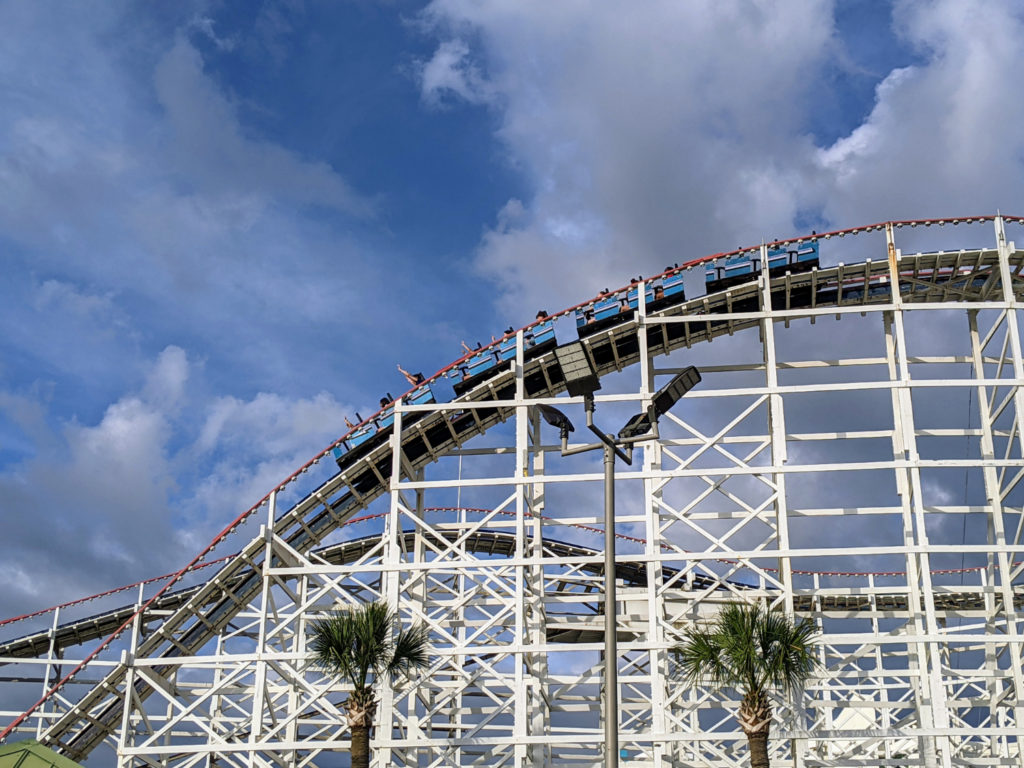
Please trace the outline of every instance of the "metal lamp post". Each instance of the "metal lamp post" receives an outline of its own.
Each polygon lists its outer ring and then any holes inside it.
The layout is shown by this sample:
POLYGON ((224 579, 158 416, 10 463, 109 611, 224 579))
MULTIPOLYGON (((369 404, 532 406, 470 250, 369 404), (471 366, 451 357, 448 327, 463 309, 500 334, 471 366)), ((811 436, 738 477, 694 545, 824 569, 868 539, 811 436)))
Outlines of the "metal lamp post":
POLYGON ((597 443, 568 447, 568 434, 575 430, 568 417, 558 409, 548 405, 538 405, 541 415, 548 423, 560 429, 561 455, 568 456, 600 449, 604 456, 604 512, 605 534, 604 559, 605 625, 604 669, 605 765, 615 768, 619 765, 617 657, 617 604, 615 571, 616 551, 615 528, 615 460, 618 456, 628 465, 632 464, 633 445, 639 442, 658 438, 658 419, 701 380, 698 370, 692 365, 676 376, 655 395, 647 409, 631 417, 617 435, 603 432, 593 422, 594 402, 593 393, 600 388, 599 379, 581 342, 575 342, 554 350, 571 396, 583 396, 587 427, 599 439, 597 443))

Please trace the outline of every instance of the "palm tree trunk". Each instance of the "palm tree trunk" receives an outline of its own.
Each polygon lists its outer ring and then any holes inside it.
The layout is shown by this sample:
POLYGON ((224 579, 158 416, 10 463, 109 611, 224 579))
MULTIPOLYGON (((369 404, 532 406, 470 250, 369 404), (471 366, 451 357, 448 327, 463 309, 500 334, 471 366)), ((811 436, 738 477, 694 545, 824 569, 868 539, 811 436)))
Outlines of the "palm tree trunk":
MULTIPOLYGON (((768 752, 768 732, 766 730, 756 733, 748 734, 748 743, 750 754, 751 768, 770 768, 768 752)), ((355 764, 353 761, 353 768, 355 768, 355 764)))
POLYGON ((370 756, 370 733, 377 710, 377 706, 372 689, 364 687, 353 690, 345 704, 351 733, 351 768, 369 768, 370 756))
POLYGON ((770 768, 768 749, 768 741, 770 729, 772 712, 767 695, 764 691, 754 690, 746 693, 741 702, 738 714, 738 719, 743 730, 748 739, 751 768, 770 768))
POLYGON ((366 726, 351 726, 351 768, 369 768, 370 757, 369 740, 370 727, 366 726))

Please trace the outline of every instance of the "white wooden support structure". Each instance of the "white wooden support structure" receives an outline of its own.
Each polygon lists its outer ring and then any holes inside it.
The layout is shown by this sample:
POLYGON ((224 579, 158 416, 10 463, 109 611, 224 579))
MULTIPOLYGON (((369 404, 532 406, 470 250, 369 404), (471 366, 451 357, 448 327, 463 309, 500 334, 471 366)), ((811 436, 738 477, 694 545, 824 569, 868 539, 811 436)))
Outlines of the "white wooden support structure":
MULTIPOLYGON (((749 281, 703 296, 703 265, 689 267, 686 302, 637 309, 582 340, 601 380, 597 419, 610 426, 648 405, 661 380, 694 364, 704 380, 661 419, 659 437, 637 449, 638 462, 617 471, 617 610, 619 733, 624 768, 740 768, 748 760, 731 693, 680 685, 670 650, 693 622, 707 620, 728 602, 762 600, 820 627, 819 670, 800 692, 775 698, 772 765, 805 768, 887 766, 1024 766, 1024 617, 1024 363, 1021 338, 1024 255, 1006 234, 1024 221, 995 216, 940 222, 879 224, 817 237, 822 263, 810 271, 752 275, 749 281), (952 249, 933 251, 938 224, 952 249)), ((395 404, 394 430, 339 471, 327 453, 278 486, 167 590, 142 584, 133 605, 125 592, 0 625, 1 708, 17 734, 34 735, 72 758, 127 768, 329 768, 348 747, 344 687, 309 666, 306 638, 310 621, 341 606, 380 599, 397 608, 402 624, 425 623, 433 648, 430 668, 381 691, 372 745, 375 766, 599 766, 602 753, 602 474, 593 457, 561 455, 557 430, 542 422, 536 404, 554 404, 582 425, 582 400, 567 397, 552 352, 531 353, 526 332, 518 331, 515 358, 450 403, 395 404)), ((576 339, 572 313, 557 320, 560 343, 576 339)), ((770 243, 746 251, 767 266, 770 243)))

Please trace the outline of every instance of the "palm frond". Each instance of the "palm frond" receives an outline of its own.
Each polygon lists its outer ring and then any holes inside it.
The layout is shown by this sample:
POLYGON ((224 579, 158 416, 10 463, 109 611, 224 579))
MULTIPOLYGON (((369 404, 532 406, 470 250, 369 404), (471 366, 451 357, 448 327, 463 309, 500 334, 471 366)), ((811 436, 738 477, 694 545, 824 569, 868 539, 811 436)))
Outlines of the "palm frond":
POLYGON ((707 683, 719 687, 736 687, 742 694, 764 692, 775 686, 787 690, 800 684, 809 677, 817 663, 813 653, 813 641, 816 631, 812 622, 804 620, 794 624, 783 614, 757 603, 752 605, 734 604, 725 607, 706 628, 689 627, 682 643, 674 648, 673 652, 685 681, 692 685, 707 683))
POLYGON ((383 602, 373 602, 347 609, 335 611, 311 623, 309 648, 313 655, 312 664, 329 674, 341 677, 358 689, 369 689, 373 684, 372 676, 385 676, 391 679, 398 672, 406 673, 428 663, 427 629, 418 626, 399 633, 393 642, 392 635, 399 622, 398 615, 383 602))
POLYGON ((697 685, 707 682, 717 685, 731 685, 730 666, 722 659, 722 648, 716 641, 712 632, 694 627, 687 630, 685 641, 673 649, 673 653, 679 666, 682 677, 689 685, 697 685))
POLYGON ((714 624, 714 633, 718 644, 722 647, 727 664, 731 669, 730 684, 743 686, 748 690, 756 684, 757 674, 760 662, 759 649, 750 639, 756 636, 758 624, 761 618, 759 604, 752 607, 732 604, 721 610, 714 624))
POLYGON ((407 675, 414 669, 426 667, 429 663, 428 629, 422 625, 415 625, 407 630, 401 631, 395 640, 391 659, 386 671, 387 675, 392 678, 398 673, 407 675))
POLYGON ((355 643, 354 636, 354 628, 348 612, 342 611, 335 611, 320 619, 315 620, 310 627, 311 638, 309 644, 309 649, 313 654, 312 665, 331 675, 339 676, 353 682, 356 676, 355 659, 350 650, 355 643))

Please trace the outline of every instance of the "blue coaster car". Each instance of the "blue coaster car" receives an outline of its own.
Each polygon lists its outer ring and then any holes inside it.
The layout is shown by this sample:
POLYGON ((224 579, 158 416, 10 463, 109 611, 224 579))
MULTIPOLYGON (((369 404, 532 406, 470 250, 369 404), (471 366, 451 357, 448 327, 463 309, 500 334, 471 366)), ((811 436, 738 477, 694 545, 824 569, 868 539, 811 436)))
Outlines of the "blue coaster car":
MULTIPOLYGON (((627 304, 630 309, 638 309, 638 286, 632 286, 627 293, 627 304)), ((655 289, 649 282, 645 288, 645 304, 649 305, 653 302, 655 294, 655 289)))
POLYGON ((349 444, 354 448, 369 440, 377 431, 378 427, 374 421, 370 421, 351 434, 348 439, 349 444))
POLYGON ((577 308, 575 312, 578 337, 583 337, 614 324, 624 319, 621 310, 625 303, 625 292, 603 295, 588 306, 577 308))
MULTIPOLYGON (((371 446, 382 442, 393 427, 395 419, 395 411, 393 403, 383 409, 369 422, 355 431, 344 441, 332 449, 332 454, 341 469, 371 446), (361 446, 367 446, 362 450, 355 450, 361 446)), ((403 403, 413 405, 430 404, 436 401, 429 383, 423 383, 403 398, 403 403)), ((423 417, 425 413, 404 413, 402 426, 406 426, 423 417)))
MULTIPOLYGON (((429 384, 424 383, 402 398, 404 404, 413 405, 428 404, 436 402, 429 384)), ((394 405, 389 405, 378 414, 375 419, 379 427, 377 433, 384 432, 393 426, 395 420, 394 405)), ((407 425, 422 417, 423 413, 405 413, 403 417, 403 425, 407 425)))
POLYGON ((596 321, 600 321, 615 317, 620 312, 621 304, 619 297, 615 294, 599 299, 593 304, 594 316, 596 321))
MULTIPOLYGON (((423 383, 402 398, 403 403, 409 405, 434 404, 435 399, 429 384, 423 383)), ((393 426, 395 418, 394 406, 390 405, 381 411, 376 418, 379 427, 378 434, 386 431, 393 426)), ((414 412, 403 414, 403 425, 407 426, 425 415, 424 413, 414 412)))
POLYGON ((516 335, 511 335, 502 339, 498 346, 497 356, 499 361, 506 361, 516 358, 516 335))
POLYGON ((811 241, 788 245, 767 250, 770 274, 783 273, 788 269, 792 272, 808 271, 812 266, 817 266, 819 262, 818 241, 811 241))
MULTIPOLYGON (((727 287, 753 279, 761 270, 761 261, 760 252, 755 250, 728 256, 708 262, 705 271, 705 282, 707 293, 714 293, 727 287)), ((819 261, 818 241, 806 241, 767 249, 767 256, 770 275, 781 274, 787 271, 796 273, 806 271, 818 265, 819 261)))
POLYGON ((355 450, 358 446, 366 444, 378 431, 376 421, 371 420, 351 434, 344 440, 332 449, 332 454, 339 468, 343 468, 357 455, 364 452, 355 450))
POLYGON ((477 352, 457 368, 447 375, 458 380, 452 386, 456 394, 460 395, 471 389, 478 383, 488 376, 499 363, 497 348, 489 348, 477 352))
POLYGON ((654 280, 650 285, 653 295, 648 294, 646 300, 649 307, 648 311, 659 310, 671 305, 684 302, 686 298, 684 286, 685 280, 682 271, 671 273, 660 279, 654 280))
POLYGON ((760 258, 759 253, 747 253, 731 255, 707 263, 705 271, 705 282, 707 291, 711 293, 729 285, 735 284, 749 279, 759 271, 757 264, 760 258))
MULTIPOLYGON (((784 247, 780 248, 769 248, 767 251, 767 256, 769 267, 769 271, 773 273, 785 268, 789 262, 789 251, 784 247)), ((755 255, 754 260, 759 261, 760 257, 755 255)))
POLYGON ((493 349, 487 349, 479 352, 472 356, 466 363, 466 370, 468 377, 475 377, 495 366, 498 362, 497 355, 493 349))
POLYGON ((666 299, 673 296, 680 296, 679 300, 685 299, 684 286, 684 277, 682 272, 677 272, 664 278, 662 282, 662 291, 663 295, 666 299))
POLYGON ((436 402, 433 393, 429 384, 424 383, 404 397, 405 404, 416 405, 431 404, 436 402))
MULTIPOLYGON (((545 320, 532 327, 524 333, 524 357, 527 359, 549 349, 556 341, 555 337, 554 322, 550 320, 545 320)), ((499 362, 505 362, 516 358, 516 335, 509 335, 500 341, 497 354, 499 362)))
POLYGON ((529 333, 531 337, 531 347, 538 347, 555 342, 555 335, 554 322, 550 319, 541 322, 534 326, 529 333))

